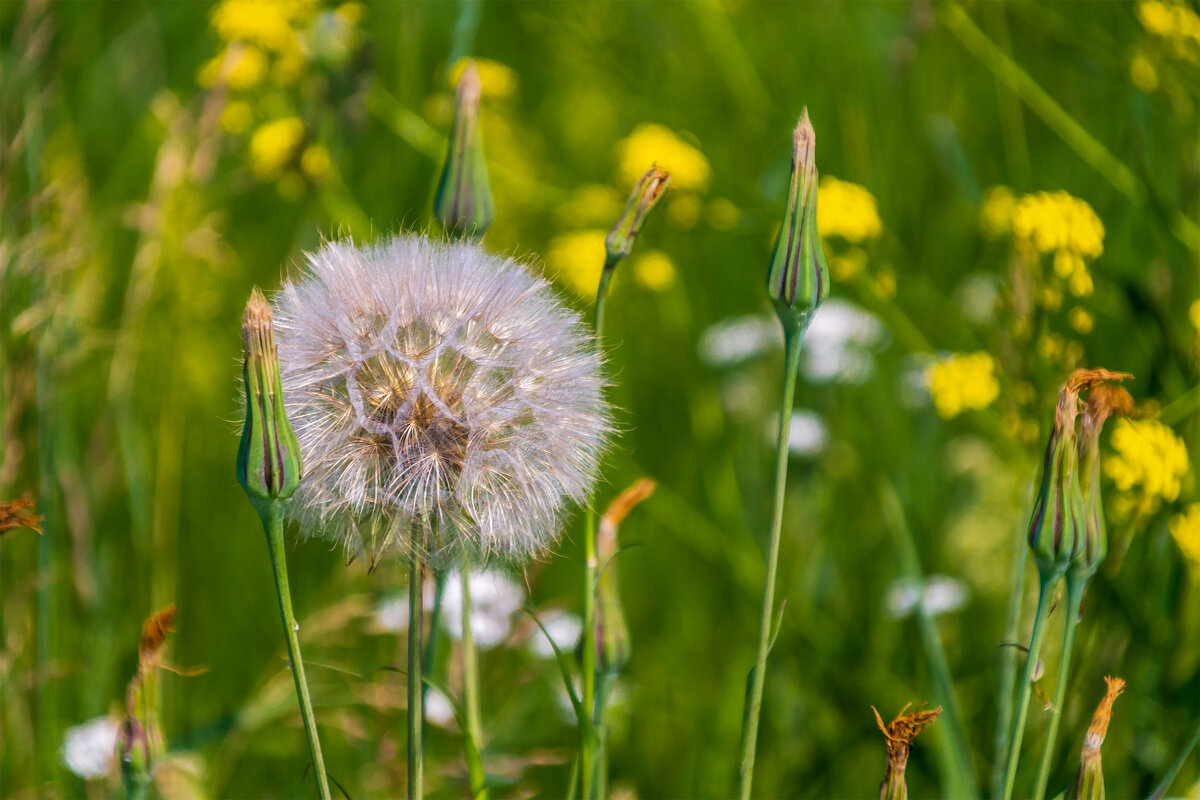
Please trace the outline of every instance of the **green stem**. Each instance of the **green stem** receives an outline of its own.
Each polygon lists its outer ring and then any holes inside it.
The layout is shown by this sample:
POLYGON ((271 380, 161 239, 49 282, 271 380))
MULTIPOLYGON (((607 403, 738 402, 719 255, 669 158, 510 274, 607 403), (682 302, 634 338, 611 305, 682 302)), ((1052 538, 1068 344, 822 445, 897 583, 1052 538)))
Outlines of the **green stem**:
MULTIPOLYGON (((992 785, 992 797, 998 797, 1003 792, 1005 775, 1004 771, 1008 756, 1013 713, 1013 691, 1016 678, 1016 666, 1017 648, 1010 646, 1003 646, 1000 656, 1000 675, 997 702, 997 718, 994 733, 992 785)), ((1024 525, 1019 525, 1015 536, 1012 572, 1013 579, 1005 628, 1002 641, 1007 645, 1016 641, 1018 635, 1023 594, 1029 552, 1024 525)))
POLYGON ((770 639, 785 493, 789 450, 788 446, 795 388, 804 329, 785 328, 785 367, 782 393, 780 403, 773 514, 767 556, 767 565, 761 615, 758 647, 743 735, 739 775, 741 800, 747 800, 750 796, 756 752, 756 742, 765 678, 765 671, 770 639))
POLYGON ((1185 746, 1160 783, 1149 796, 1149 800, 1161 800, 1165 795, 1185 762, 1191 753, 1200 743, 1200 726, 1198 726, 1192 737, 1185 746))
POLYGON ((1064 707, 1071 658, 1076 630, 1086 579, 1073 579, 1070 575, 1067 579, 1067 616, 1065 622, 1061 659, 1054 705, 1034 793, 1034 800, 1043 800, 1048 782, 1053 752, 1064 707))
POLYGON ((606 714, 612 687, 615 682, 615 675, 605 675, 598 678, 597 685, 596 705, 593 720, 599 740, 595 779, 596 784, 594 796, 602 800, 607 796, 608 757, 607 744, 607 731, 605 725, 606 714))
POLYGON ((292 606, 287 572, 281 509, 277 503, 271 503, 261 514, 264 525, 287 643, 289 659, 315 774, 320 797, 324 800, 330 799, 327 776, 305 673, 298 633, 299 628, 292 606))
POLYGON ((1061 577, 1061 573, 1050 575, 1041 575, 1036 613, 1024 670, 1022 674, 1017 714, 1012 731, 1005 775, 1003 800, 1011 800, 1013 792, 1032 688, 1033 678, 1045 632, 1045 624, 1049 611, 1053 587, 1061 577))
MULTIPOLYGON (((595 709, 596 659, 595 630, 595 596, 597 561, 596 550, 597 518, 590 497, 585 514, 585 528, 584 545, 585 551, 583 613, 582 670, 583 695, 582 704, 587 714, 592 715, 595 709)), ((591 800, 596 765, 596 740, 581 730, 581 793, 583 800, 591 800)), ((604 317, 608 288, 616 262, 606 260, 599 283, 594 309, 594 330, 597 344, 603 337, 604 317)))
POLYGON ((422 753, 423 695, 421 633, 423 618, 423 603, 422 590, 423 568, 419 557, 415 555, 410 560, 409 596, 407 703, 407 725, 408 731, 407 754, 408 764, 407 787, 409 800, 420 800, 423 795, 422 785, 423 777, 422 753))
POLYGON ((462 588, 462 647, 465 717, 464 742, 472 795, 475 800, 487 800, 486 776, 481 759, 482 737, 479 691, 478 659, 471 623, 472 604, 469 585, 470 577, 469 567, 465 563, 460 567, 462 588))
MULTIPOLYGON (((443 604, 444 589, 447 578, 446 570, 433 571, 435 584, 433 606, 431 610, 429 623, 430 631, 423 648, 422 669, 422 675, 432 675, 436 672, 437 655, 440 639, 440 621, 443 604)), ((422 709, 426 708, 426 701, 430 687, 428 683, 423 681, 422 686, 422 709)), ((426 723, 423 715, 423 730, 426 723)))

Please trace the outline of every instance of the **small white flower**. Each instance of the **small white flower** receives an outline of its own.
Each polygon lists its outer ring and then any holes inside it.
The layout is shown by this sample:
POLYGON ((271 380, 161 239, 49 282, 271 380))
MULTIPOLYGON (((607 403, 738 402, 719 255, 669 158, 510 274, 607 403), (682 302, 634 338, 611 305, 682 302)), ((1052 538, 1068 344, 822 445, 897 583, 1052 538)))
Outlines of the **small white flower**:
POLYGON ((365 554, 373 561, 388 551, 444 564, 458 557, 521 560, 543 554, 558 537, 570 505, 589 496, 610 427, 600 357, 580 318, 557 298, 548 284, 515 260, 494 256, 470 242, 441 243, 410 234, 359 248, 350 243, 331 243, 310 256, 307 274, 286 284, 276 299, 277 342, 288 411, 303 454, 305 477, 288 512, 299 517, 306 534, 340 542, 350 556, 365 554))
POLYGON ((804 336, 801 365, 806 377, 817 382, 835 381, 859 384, 869 378, 874 369, 874 359, 871 351, 884 341, 886 333, 881 321, 874 315, 847 301, 834 298, 825 303, 814 317, 804 336))
POLYGON ((969 600, 969 591, 965 583, 959 579, 943 575, 932 575, 923 582, 915 581, 909 578, 900 578, 892 582, 887 591, 886 602, 889 615, 895 619, 902 619, 911 615, 919 605, 926 614, 933 617, 956 611, 965 606, 969 600))
POLYGON ((426 720, 439 727, 446 729, 454 728, 457 724, 453 704, 445 694, 433 687, 429 687, 425 693, 423 710, 426 720))
POLYGON ((991 273, 976 272, 965 276, 954 291, 955 304, 962 316, 976 324, 987 324, 995 319, 1000 291, 1000 282, 997 276, 991 273))
MULTIPOLYGON (((473 571, 470 576, 471 610, 471 627, 477 646, 481 649, 490 649, 504 642, 511 631, 513 614, 522 606, 525 597, 524 588, 502 571, 490 570, 473 571)), ((457 570, 448 574, 443 594, 442 617, 443 625, 454 638, 462 640, 462 608, 463 600, 461 575, 457 570)))
POLYGON ((529 650, 536 657, 544 659, 555 658, 554 648, 547 639, 546 635, 562 653, 571 653, 577 645, 582 631, 582 621, 578 616, 565 612, 559 612, 541 620, 547 634, 537 630, 529 639, 529 650))
POLYGON ((90 721, 68 729, 65 734, 61 752, 62 761, 71 772, 84 779, 97 779, 107 775, 114 769, 114 756, 119 729, 119 722, 113 718, 106 716, 96 718, 90 721))
POLYGON ((732 366, 781 346, 783 342, 782 328, 775 316, 755 315, 746 315, 725 319, 707 328, 701 335, 698 348, 701 359, 711 367, 720 368, 732 366))
POLYGON ((886 603, 889 615, 895 619, 902 619, 911 615, 920 601, 921 597, 921 588, 919 583, 906 577, 897 579, 889 585, 886 595, 886 603))

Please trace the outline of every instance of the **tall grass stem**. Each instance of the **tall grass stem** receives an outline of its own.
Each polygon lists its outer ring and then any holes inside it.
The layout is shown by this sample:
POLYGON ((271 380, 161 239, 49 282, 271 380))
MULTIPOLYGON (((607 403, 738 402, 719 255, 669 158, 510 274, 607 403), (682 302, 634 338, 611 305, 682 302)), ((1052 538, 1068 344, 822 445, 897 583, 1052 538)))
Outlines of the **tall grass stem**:
POLYGON ((285 633, 289 659, 320 797, 324 800, 330 800, 328 781, 302 658, 298 633, 299 627, 295 617, 292 605, 287 571, 283 532, 282 511, 276 501, 266 506, 262 515, 285 633))
POLYGON ((1176 760, 1168 770, 1163 779, 1149 796, 1148 800, 1161 800, 1166 794, 1181 768, 1191 753, 1200 743, 1200 724, 1191 738, 1182 750, 1176 760))
POLYGON ((1011 800, 1015 783, 1016 775, 1032 689, 1033 678, 1045 633, 1045 625, 1048 615, 1054 586, 1061 577, 1061 572, 1049 575, 1041 574, 1036 612, 1028 651, 1020 685, 1020 697, 1017 708, 1017 712, 1009 742, 1009 750, 1005 772, 1003 800, 1011 800))
POLYGON ((1012 581, 1006 620, 1002 641, 1007 646, 1001 647, 998 689, 996 703, 997 713, 993 743, 992 797, 999 797, 1004 789, 1005 769, 1009 752, 1013 713, 1013 694, 1017 673, 1017 647, 1011 646, 1018 638, 1029 551, 1025 527, 1023 523, 1016 528, 1012 568, 1012 581))
POLYGON ((788 445, 796 381, 804 329, 785 326, 785 364, 783 385, 780 403, 773 513, 767 555, 767 561, 757 654, 746 714, 739 773, 739 798, 748 800, 751 792, 756 752, 756 743, 765 679, 766 664, 770 641, 783 514, 789 451, 788 445))

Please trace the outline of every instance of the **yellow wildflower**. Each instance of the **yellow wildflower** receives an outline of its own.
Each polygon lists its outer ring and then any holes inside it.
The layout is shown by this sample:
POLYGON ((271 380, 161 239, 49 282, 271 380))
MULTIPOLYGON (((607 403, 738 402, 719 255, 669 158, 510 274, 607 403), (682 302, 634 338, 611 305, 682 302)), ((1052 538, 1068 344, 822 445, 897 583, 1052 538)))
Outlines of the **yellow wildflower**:
POLYGON ((1056 192, 1039 192, 1022 197, 1013 211, 1012 230, 1015 237, 1029 243, 1039 252, 1050 253, 1064 250, 1077 255, 1094 258, 1103 253, 1104 226, 1089 204, 1062 191, 1056 192))
POLYGON ((362 2, 346 2, 338 6, 335 13, 345 21, 348 25, 357 25, 365 18, 366 9, 362 2))
POLYGON ((651 250, 635 258, 631 266, 633 276, 638 283, 645 288, 652 291, 660 291, 668 289, 675 283, 676 273, 673 263, 663 252, 651 250))
POLYGON ((201 87, 208 88, 222 81, 232 89, 237 90, 248 89, 258 84, 266 73, 267 59, 261 51, 255 47, 243 45, 233 45, 223 50, 203 65, 197 76, 197 82, 201 87))
POLYGON ((1138 420, 1122 419, 1117 422, 1112 436, 1113 454, 1104 460, 1104 473, 1114 481, 1119 491, 1136 496, 1132 505, 1139 514, 1150 514, 1157 510, 1163 500, 1170 502, 1178 498, 1182 478, 1188 469, 1187 450, 1183 441, 1169 427, 1158 421, 1147 419, 1138 420))
POLYGON ((296 39, 294 24, 303 22, 312 16, 315 9, 312 0, 223 0, 213 10, 211 20, 212 26, 221 38, 227 42, 242 41, 256 44, 268 50, 281 52, 294 44, 296 39))
POLYGON ((1200 333, 1200 297, 1192 302, 1189 308, 1189 319, 1193 327, 1200 333))
POLYGON ((1080 334, 1086 334, 1091 332, 1094 326, 1094 321, 1092 315, 1083 308, 1076 306, 1071 309, 1068 314, 1068 320, 1072 327, 1080 334))
POLYGON ((1130 62, 1130 79, 1137 88, 1147 93, 1155 90, 1158 85, 1158 76, 1153 64, 1143 53, 1137 53, 1130 62))
POLYGON ((1138 5, 1136 11, 1139 20, 1147 31, 1160 37, 1200 42, 1200 17, 1191 9, 1181 3, 1169 3, 1158 0, 1142 0, 1138 5))
POLYGON ((996 238, 1011 231, 1012 218, 1016 205, 1016 197, 1010 189, 1004 186, 995 186, 990 188, 985 192, 980 212, 980 223, 986 235, 992 238, 996 238))
POLYGON ((516 93, 518 83, 516 73, 510 67, 490 59, 464 57, 457 60, 450 69, 449 86, 457 86, 459 81, 469 62, 473 62, 479 74, 482 98, 509 98, 516 93))
POLYGON ((618 161, 619 178, 622 184, 634 185, 650 165, 656 164, 671 173, 673 187, 681 190, 702 191, 706 189, 711 173, 710 166, 703 153, 670 129, 658 124, 646 123, 640 125, 628 136, 619 142, 616 147, 618 161))
POLYGON ((250 142, 250 158, 252 170, 260 178, 271 178, 277 176, 287 164, 291 162, 304 136, 305 130, 303 122, 298 117, 288 117, 270 122, 258 127, 252 135, 250 142))
POLYGON ((327 176, 332 166, 330 155, 326 147, 320 144, 312 144, 306 148, 301 156, 300 163, 301 169, 311 180, 319 182, 327 176))
POLYGON ((243 101, 237 100, 228 103, 221 111, 220 122, 222 129, 231 134, 238 135, 247 131, 253 122, 253 113, 249 104, 243 101))
POLYGON ((897 289, 897 283, 895 273, 890 265, 886 264, 876 272, 873 288, 876 294, 881 298, 887 300, 895 296, 897 289))
POLYGON ((828 260, 829 272, 836 282, 848 282, 856 278, 864 271, 868 261, 867 253, 863 248, 855 246, 847 249, 844 253, 831 256, 828 260))
POLYGON ((1168 524, 1169 531, 1180 549, 1194 574, 1200 575, 1200 503, 1191 503, 1185 511, 1172 516, 1168 524))
POLYGON ((1057 310, 1062 306, 1063 295, 1061 289, 1055 286, 1047 285, 1039 288, 1037 296, 1038 303, 1044 308, 1051 311, 1057 310))
POLYGON ((996 377, 996 363, 993 357, 985 352, 951 354, 928 368, 925 373, 925 380, 938 414, 944 418, 952 418, 966 410, 986 408, 999 396, 999 383, 996 377))
POLYGON ((726 198, 715 198, 707 207, 707 221, 715 230, 724 231, 732 229, 740 219, 740 211, 734 203, 726 198))
POLYGON ((587 184, 573 191, 566 201, 558 206, 555 211, 556 218, 566 225, 610 225, 619 215, 623 207, 623 199, 615 189, 605 184, 587 184))
POLYGON ((860 185, 827 176, 821 179, 818 190, 818 229, 822 237, 838 236, 852 243, 858 243, 878 237, 883 230, 874 196, 866 189, 860 185))
MULTIPOLYGON (((695 226, 699 218, 702 209, 701 202, 694 194, 686 193, 682 193, 671 196, 667 208, 667 217, 673 226, 682 230, 687 230, 695 226)), ((674 183, 674 176, 672 172, 672 182, 674 183)))
POLYGON ((585 299, 590 299, 595 296, 606 255, 605 242, 608 231, 599 229, 587 229, 558 236, 550 243, 547 253, 547 262, 554 273, 566 286, 585 299))
POLYGON ((1052 362, 1057 360, 1063 356, 1066 347, 1066 343, 1062 336, 1054 333, 1049 333, 1039 337, 1037 344, 1037 350, 1038 354, 1043 360, 1052 362))

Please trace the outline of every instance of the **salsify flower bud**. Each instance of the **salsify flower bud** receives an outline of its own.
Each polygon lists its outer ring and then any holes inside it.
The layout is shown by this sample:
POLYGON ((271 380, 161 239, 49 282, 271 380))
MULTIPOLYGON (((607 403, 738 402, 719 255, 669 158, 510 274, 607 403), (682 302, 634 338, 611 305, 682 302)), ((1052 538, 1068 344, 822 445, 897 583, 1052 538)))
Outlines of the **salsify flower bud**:
POLYGON ((1105 800, 1105 791, 1102 766, 1101 747, 1106 737, 1112 713, 1112 708, 1116 698, 1124 691, 1125 681, 1118 677, 1105 676, 1107 691, 1096 709, 1092 722, 1087 731, 1081 754, 1080 769, 1075 783, 1068 792, 1068 800, 1105 800))
POLYGON ((767 289, 786 331, 804 330, 818 307, 827 297, 830 289, 826 260, 817 225, 818 172, 815 163, 815 133, 805 107, 794 132, 794 145, 788 201, 783 222, 776 242, 767 277, 767 289))
POLYGON ((300 483, 302 467, 301 452, 286 411, 280 369, 274 337, 272 310, 260 290, 255 287, 246 306, 243 323, 244 359, 244 380, 246 395, 246 416, 239 448, 237 471, 238 480, 260 513, 266 503, 290 498, 300 483))
MULTIPOLYGON (((1114 414, 1129 415, 1133 409, 1132 397, 1121 387, 1103 383, 1090 390, 1083 410, 1079 442, 1080 481, 1084 499, 1084 528, 1080 555, 1068 571, 1068 580, 1088 581, 1108 554, 1107 535, 1100 486, 1099 437, 1105 421, 1114 414)), ((1108 380, 1120 380, 1132 376, 1122 373, 1109 373, 1108 380)))
POLYGON ((907 789, 905 775, 907 762, 913 742, 917 735, 934 723, 942 712, 942 707, 927 711, 921 711, 905 714, 908 703, 891 723, 885 725, 878 711, 872 706, 878 726, 885 736, 887 755, 887 768, 884 781, 880 784, 880 800, 907 800, 907 789))
POLYGON ((473 62, 466 65, 457 85, 454 117, 444 165, 437 188, 434 203, 435 214, 449 232, 476 240, 481 239, 494 218, 493 200, 482 145, 479 121, 480 110, 481 84, 478 70, 473 62))
POLYGON ((1080 390, 1073 377, 1061 387, 1053 425, 1047 446, 1040 483, 1029 523, 1028 540, 1044 582, 1060 578, 1078 554, 1083 525, 1084 507, 1078 467, 1077 438, 1078 395, 1080 390))
POLYGON ((597 584, 596 628, 596 669, 601 674, 616 674, 626 665, 631 653, 631 640, 619 597, 616 566, 614 559, 618 551, 618 529, 622 521, 634 507, 652 494, 656 486, 653 480, 642 478, 616 497, 610 505, 600 521, 597 539, 597 554, 601 572, 597 584))
POLYGON ((655 206, 670 183, 671 177, 667 171, 660 168, 655 164, 637 182, 621 215, 605 239, 606 255, 605 269, 610 270, 631 253, 640 230, 651 209, 655 206))

